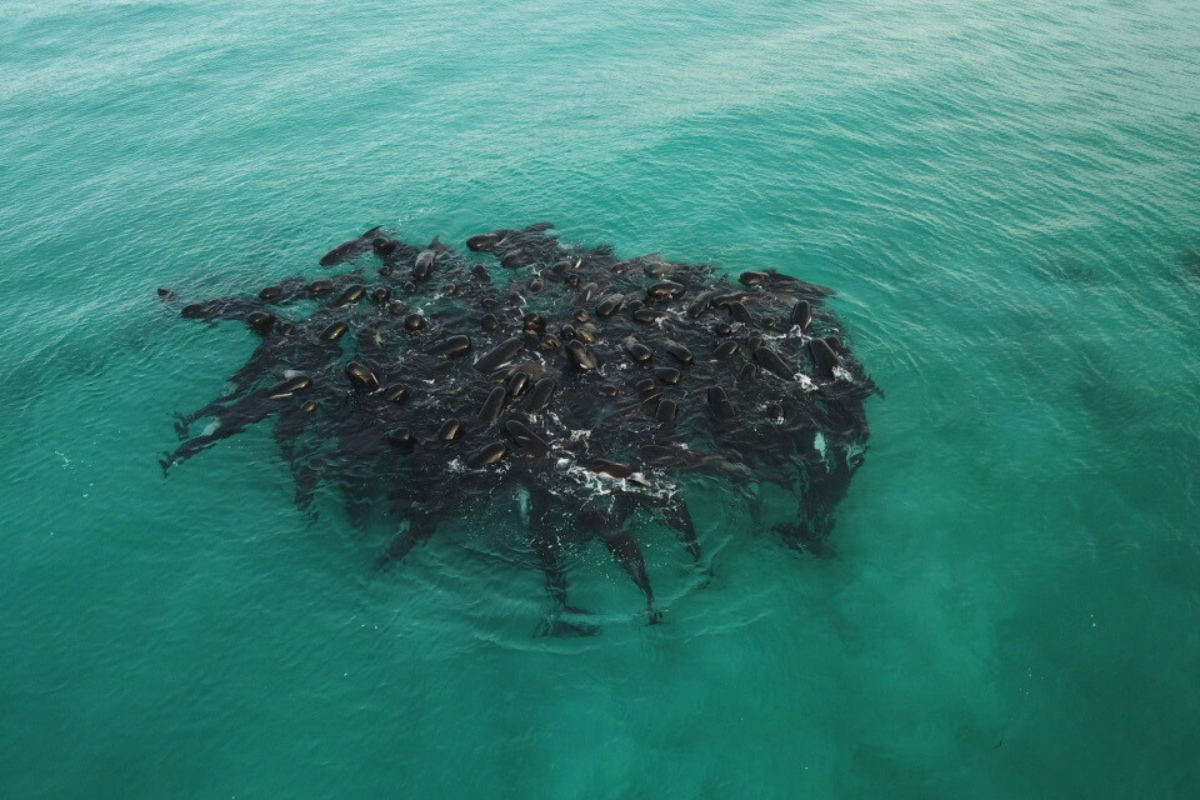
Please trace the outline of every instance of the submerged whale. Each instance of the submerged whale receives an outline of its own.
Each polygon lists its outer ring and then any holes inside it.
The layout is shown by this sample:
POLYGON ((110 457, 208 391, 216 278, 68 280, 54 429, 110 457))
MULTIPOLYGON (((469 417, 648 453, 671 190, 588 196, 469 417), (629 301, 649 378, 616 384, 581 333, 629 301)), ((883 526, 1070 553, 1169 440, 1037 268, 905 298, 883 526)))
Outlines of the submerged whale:
POLYGON ((700 474, 736 487, 774 483, 797 496, 795 517, 775 529, 785 546, 828 556, 835 511, 861 462, 869 434, 864 402, 878 391, 847 344, 845 333, 826 301, 834 291, 773 270, 745 271, 733 280, 711 266, 670 262, 657 254, 622 260, 608 247, 567 247, 540 222, 522 229, 500 229, 469 237, 466 250, 494 258, 504 270, 498 273, 438 240, 417 248, 379 226, 338 246, 320 259, 321 267, 357 262, 360 268, 314 281, 295 275, 257 290, 188 303, 166 288, 158 296, 188 319, 237 321, 260 341, 247 362, 230 377, 231 390, 176 422, 181 444, 161 459, 164 471, 268 418, 296 486, 296 504, 309 513, 318 487, 329 484, 342 494, 350 521, 363 528, 382 518, 399 531, 377 559, 381 568, 393 567, 436 533, 442 520, 463 518, 506 493, 523 497, 526 536, 554 604, 545 629, 552 633, 594 632, 594 626, 571 621, 564 551, 599 540, 642 593, 650 623, 661 619, 644 557, 625 523, 641 509, 673 530, 692 561, 704 561, 681 479, 700 474), (361 265, 369 253, 379 266, 373 277, 361 265), (198 436, 190 428, 202 418, 214 421, 198 436))

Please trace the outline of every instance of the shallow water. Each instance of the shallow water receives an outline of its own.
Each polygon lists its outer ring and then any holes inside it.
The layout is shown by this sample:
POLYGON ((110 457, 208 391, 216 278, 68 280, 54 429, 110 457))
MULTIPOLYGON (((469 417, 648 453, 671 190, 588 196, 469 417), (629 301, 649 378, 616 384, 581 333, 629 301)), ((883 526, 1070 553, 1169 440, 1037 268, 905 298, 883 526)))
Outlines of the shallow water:
POLYGON ((657 798, 1193 796, 1200 779, 1200 358, 1200 16, 1191 2, 774 2, 465 3, 0 2, 0 443, 0 797, 486 797, 657 798), (714 578, 697 580, 668 532, 640 530, 669 624, 645 627, 636 591, 603 552, 587 551, 571 572, 579 603, 595 610, 604 634, 571 641, 532 636, 546 605, 537 572, 522 565, 517 529, 501 522, 491 538, 449 530, 384 580, 370 570, 377 551, 332 510, 310 523, 292 507, 290 478, 264 430, 232 439, 163 478, 155 459, 174 442, 170 413, 205 403, 253 345, 243 332, 182 322, 154 299, 158 285, 203 297, 308 270, 329 246, 379 223, 416 242, 553 219, 566 240, 741 269, 774 267, 840 290, 834 304, 886 399, 871 401, 872 447, 839 514, 836 560, 813 560, 786 550, 710 490, 691 494, 714 578))

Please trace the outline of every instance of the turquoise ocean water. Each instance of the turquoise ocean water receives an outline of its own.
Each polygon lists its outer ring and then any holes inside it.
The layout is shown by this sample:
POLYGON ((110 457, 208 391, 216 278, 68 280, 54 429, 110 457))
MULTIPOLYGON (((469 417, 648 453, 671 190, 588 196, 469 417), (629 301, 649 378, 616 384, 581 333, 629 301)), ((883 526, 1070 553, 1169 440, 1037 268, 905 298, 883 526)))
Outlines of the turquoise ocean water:
POLYGON ((7 798, 923 798, 1196 797, 1200 792, 1200 11, 1194 0, 734 2, 293 3, 0 0, 0 797, 7 798), (708 486, 692 498, 714 578, 698 583, 670 534, 647 526, 639 532, 669 624, 645 627, 636 591, 602 551, 587 551, 572 567, 579 602, 597 611, 602 636, 558 641, 531 635, 546 607, 538 573, 524 565, 512 521, 497 517, 491 537, 449 530, 384 579, 370 569, 376 554, 332 508, 313 523, 293 509, 290 478, 265 429, 233 439, 163 478, 155 459, 175 443, 170 414, 206 403, 253 345, 244 331, 182 322, 153 296, 165 284, 192 298, 254 288, 307 268, 331 245, 380 223, 416 242, 553 219, 566 240, 741 269, 774 267, 841 290, 834 304, 886 399, 871 401, 872 447, 840 511, 832 561, 790 553, 708 486))

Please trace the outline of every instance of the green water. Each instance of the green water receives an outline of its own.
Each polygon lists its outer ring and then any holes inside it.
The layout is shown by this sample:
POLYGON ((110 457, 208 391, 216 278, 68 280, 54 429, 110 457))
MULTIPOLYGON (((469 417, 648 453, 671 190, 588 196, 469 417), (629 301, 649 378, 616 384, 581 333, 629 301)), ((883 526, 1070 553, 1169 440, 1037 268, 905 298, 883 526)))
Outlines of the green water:
POLYGON ((471 3, 0 2, 0 798, 413 798, 1196 797, 1200 790, 1200 167, 1200 12, 1195 2, 896 1, 471 3), (497 520, 495 536, 441 534, 385 579, 372 573, 374 555, 335 512, 311 523, 293 508, 291 480, 266 431, 250 431, 163 477, 155 459, 175 443, 170 415, 210 399, 253 346, 244 332, 183 322, 153 297, 162 284, 193 298, 260 286, 314 265, 326 248, 379 223, 416 242, 553 219, 566 240, 741 269, 775 267, 833 288, 857 352, 887 395, 871 402, 872 447, 840 511, 833 561, 792 554, 713 490, 690 497, 715 577, 697 583, 669 533, 639 531, 669 624, 645 627, 636 591, 602 552, 588 551, 571 571, 579 603, 597 610, 602 636, 566 641, 532 636, 546 604, 537 572, 522 564, 511 523, 497 520))

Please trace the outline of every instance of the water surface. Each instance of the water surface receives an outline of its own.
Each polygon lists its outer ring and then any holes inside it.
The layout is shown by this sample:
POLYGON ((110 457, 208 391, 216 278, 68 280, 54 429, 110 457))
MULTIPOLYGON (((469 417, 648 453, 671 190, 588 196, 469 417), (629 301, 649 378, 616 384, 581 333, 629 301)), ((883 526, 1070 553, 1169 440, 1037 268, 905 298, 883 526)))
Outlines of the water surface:
POLYGON ((0 605, 0 796, 23 797, 374 797, 667 798, 1192 796, 1200 782, 1200 416, 1200 333, 1200 15, 1192 2, 746 2, 482 3, 0 2, 0 605), (545 606, 538 573, 520 564, 519 531, 498 522, 495 545, 451 529, 385 580, 372 575, 374 553, 333 510, 311 523, 292 507, 290 478, 265 430, 237 437, 163 479, 155 459, 174 442, 170 415, 213 397, 253 343, 233 326, 215 332, 177 319, 153 297, 161 284, 198 297, 310 270, 327 247, 379 223, 418 241, 554 219, 565 239, 740 270, 773 267, 840 290, 834 305, 887 399, 871 401, 872 447, 839 516, 836 560, 818 561, 788 551, 708 491, 692 498, 715 577, 698 584, 669 533, 646 526, 640 533, 670 624, 645 627, 636 592, 603 551, 588 551, 571 573, 580 603, 596 610, 604 635, 580 641, 532 637, 545 606))

